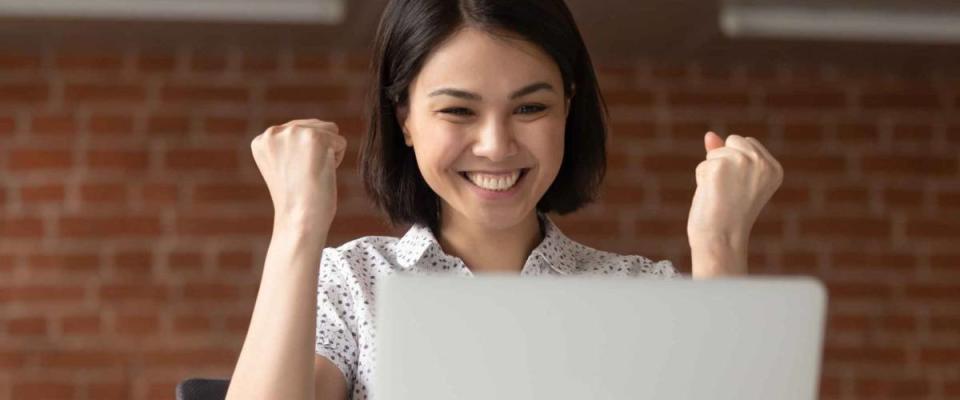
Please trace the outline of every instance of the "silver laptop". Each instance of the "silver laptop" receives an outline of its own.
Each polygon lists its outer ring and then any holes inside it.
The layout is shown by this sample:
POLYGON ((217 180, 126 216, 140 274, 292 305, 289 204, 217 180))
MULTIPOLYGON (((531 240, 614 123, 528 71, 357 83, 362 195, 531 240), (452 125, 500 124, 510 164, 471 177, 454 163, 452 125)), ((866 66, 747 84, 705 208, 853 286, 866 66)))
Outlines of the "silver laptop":
POLYGON ((377 296, 377 368, 372 390, 378 400, 501 399, 661 399, 811 400, 817 398, 827 292, 819 281, 809 278, 745 278, 710 280, 656 280, 612 278, 537 278, 487 275, 470 278, 430 276, 397 276, 384 281, 377 296))

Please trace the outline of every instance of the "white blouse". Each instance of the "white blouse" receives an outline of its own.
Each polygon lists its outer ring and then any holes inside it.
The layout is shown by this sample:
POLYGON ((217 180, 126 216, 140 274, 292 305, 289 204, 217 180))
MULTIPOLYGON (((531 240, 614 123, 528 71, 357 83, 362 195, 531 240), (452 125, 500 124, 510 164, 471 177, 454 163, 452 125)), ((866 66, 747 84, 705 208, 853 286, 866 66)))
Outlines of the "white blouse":
MULTIPOLYGON (((379 278, 397 273, 474 275, 459 258, 444 253, 430 229, 415 224, 402 238, 375 236, 362 237, 335 248, 324 248, 320 269, 315 353, 329 359, 341 370, 354 399, 368 399, 370 386, 374 375, 376 330, 374 324, 375 286, 379 278)), ((529 255, 521 271, 520 276, 555 275, 601 275, 661 278, 677 278, 681 276, 669 261, 654 262, 644 257, 633 255, 620 255, 591 248, 567 238, 545 215, 540 215, 541 225, 545 234, 543 241, 529 255)))

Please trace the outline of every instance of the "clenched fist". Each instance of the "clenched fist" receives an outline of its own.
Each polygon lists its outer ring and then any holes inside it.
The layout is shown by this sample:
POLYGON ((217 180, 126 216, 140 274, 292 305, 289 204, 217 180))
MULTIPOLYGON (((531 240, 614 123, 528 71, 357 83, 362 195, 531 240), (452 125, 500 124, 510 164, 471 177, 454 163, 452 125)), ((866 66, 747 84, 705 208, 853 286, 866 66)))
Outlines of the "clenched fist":
POLYGON ((687 231, 692 253, 694 277, 746 274, 747 244, 752 227, 762 209, 782 183, 783 171, 780 164, 758 140, 730 134, 725 141, 711 131, 705 137, 706 159, 696 167, 696 189, 688 218, 687 231))
POLYGON ((279 126, 272 126, 252 140, 251 147, 255 162, 267 185, 275 210, 275 223, 296 224, 302 227, 322 232, 328 231, 337 210, 336 170, 344 157, 347 141, 340 135, 336 124, 313 119, 291 121, 279 126))

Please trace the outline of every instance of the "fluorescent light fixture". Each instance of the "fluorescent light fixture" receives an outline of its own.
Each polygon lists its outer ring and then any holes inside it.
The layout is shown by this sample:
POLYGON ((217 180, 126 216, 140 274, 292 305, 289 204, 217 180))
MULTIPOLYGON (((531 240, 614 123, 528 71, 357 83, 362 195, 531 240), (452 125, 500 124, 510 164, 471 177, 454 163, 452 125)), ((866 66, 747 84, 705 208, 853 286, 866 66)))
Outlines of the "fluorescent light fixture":
POLYGON ((720 21, 722 32, 731 37, 753 37, 840 40, 856 40, 898 42, 960 43, 960 13, 945 12, 938 14, 928 11, 921 12, 902 10, 862 10, 776 6, 725 5, 721 10, 720 21))
POLYGON ((0 0, 0 17, 117 19, 180 21, 253 22, 272 23, 317 23, 336 24, 343 20, 345 12, 345 0, 0 0))

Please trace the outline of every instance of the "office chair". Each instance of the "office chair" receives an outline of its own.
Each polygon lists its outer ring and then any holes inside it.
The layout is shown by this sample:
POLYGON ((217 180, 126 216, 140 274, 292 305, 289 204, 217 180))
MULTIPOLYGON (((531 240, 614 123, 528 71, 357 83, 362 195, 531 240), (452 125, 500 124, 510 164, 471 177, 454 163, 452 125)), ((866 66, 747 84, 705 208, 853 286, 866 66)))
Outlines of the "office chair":
POLYGON ((224 400, 231 380, 224 379, 190 378, 179 383, 176 388, 176 400, 224 400))

